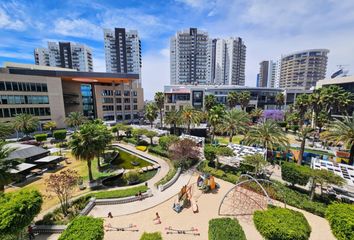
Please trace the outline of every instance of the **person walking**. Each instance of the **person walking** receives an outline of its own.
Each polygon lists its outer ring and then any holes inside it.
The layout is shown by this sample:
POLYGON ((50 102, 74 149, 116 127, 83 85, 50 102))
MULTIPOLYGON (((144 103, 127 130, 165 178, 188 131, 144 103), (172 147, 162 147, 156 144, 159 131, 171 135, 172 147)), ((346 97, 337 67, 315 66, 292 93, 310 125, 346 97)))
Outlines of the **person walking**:
POLYGON ((35 235, 34 235, 32 226, 30 225, 29 225, 27 230, 29 238, 29 240, 31 240, 35 239, 35 235))

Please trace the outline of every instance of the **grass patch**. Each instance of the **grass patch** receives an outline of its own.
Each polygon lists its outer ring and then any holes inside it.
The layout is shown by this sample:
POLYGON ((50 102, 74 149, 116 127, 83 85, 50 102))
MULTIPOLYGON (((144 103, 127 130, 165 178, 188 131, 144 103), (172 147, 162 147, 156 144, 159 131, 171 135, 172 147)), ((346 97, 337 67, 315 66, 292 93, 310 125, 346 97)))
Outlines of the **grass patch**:
POLYGON ((116 161, 115 161, 111 163, 119 168, 129 169, 140 168, 149 166, 153 165, 151 163, 144 160, 139 157, 136 156, 122 150, 119 150, 119 155, 116 161), (135 166, 131 163, 135 162, 133 163, 139 163, 139 165, 135 166))
POLYGON ((155 186, 163 185, 164 184, 171 180, 175 175, 177 171, 177 169, 173 166, 171 166, 172 164, 170 166, 170 170, 168 172, 166 176, 156 183, 155 182, 155 186))
POLYGON ((142 192, 146 192, 148 189, 149 188, 144 185, 143 186, 139 186, 131 188, 118 190, 108 191, 101 191, 90 194, 90 196, 94 197, 98 199, 111 198, 122 198, 131 196, 135 196, 137 193, 142 192))
MULTIPOLYGON (((221 144, 229 144, 229 137, 219 136, 216 137, 216 138, 219 142, 221 144)), ((240 141, 245 137, 242 135, 237 135, 233 137, 232 143, 240 144, 240 141)))

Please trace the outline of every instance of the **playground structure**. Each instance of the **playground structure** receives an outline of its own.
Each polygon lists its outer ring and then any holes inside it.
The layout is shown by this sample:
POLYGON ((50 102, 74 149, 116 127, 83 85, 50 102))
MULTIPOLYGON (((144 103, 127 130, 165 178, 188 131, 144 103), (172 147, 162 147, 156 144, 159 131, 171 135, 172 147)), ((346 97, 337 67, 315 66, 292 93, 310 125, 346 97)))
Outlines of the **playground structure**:
POLYGON ((126 231, 135 232, 139 232, 138 228, 137 230, 137 225, 130 224, 126 227, 114 227, 110 224, 108 224, 104 226, 106 231, 126 231))
POLYGON ((205 173, 204 173, 200 175, 199 176, 197 180, 197 185, 200 190, 204 193, 215 190, 218 186, 215 181, 214 177, 212 175, 205 173))
POLYGON ((180 234, 187 235, 200 236, 200 233, 199 233, 197 228, 192 227, 189 229, 183 230, 185 229, 174 229, 174 228, 170 226, 166 228, 165 227, 166 233, 167 234, 180 234))
MULTIPOLYGON (((250 217, 257 210, 265 210, 269 204, 273 204, 273 200, 269 196, 265 188, 262 184, 270 184, 274 185, 274 183, 268 180, 264 179, 257 179, 247 174, 242 174, 239 181, 226 193, 222 199, 218 210, 218 214, 222 216, 239 216, 250 217), (247 187, 247 184, 257 184, 255 186, 261 190, 258 192, 252 190, 247 187)), ((285 198, 284 200, 284 207, 286 207, 285 198)))
POLYGON ((195 184, 192 184, 188 186, 187 185, 183 186, 180 191, 177 195, 177 198, 173 205, 173 209, 178 213, 179 213, 184 209, 182 208, 187 208, 192 207, 193 212, 196 213, 198 212, 198 208, 197 201, 198 196, 196 196, 196 193, 195 184))

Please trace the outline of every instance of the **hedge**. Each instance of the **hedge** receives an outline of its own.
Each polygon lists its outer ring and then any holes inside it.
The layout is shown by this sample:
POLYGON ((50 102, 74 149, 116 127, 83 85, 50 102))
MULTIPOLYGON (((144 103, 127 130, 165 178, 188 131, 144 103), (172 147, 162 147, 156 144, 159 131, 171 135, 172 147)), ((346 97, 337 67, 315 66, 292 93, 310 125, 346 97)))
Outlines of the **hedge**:
POLYGON ((103 240, 104 236, 103 219, 96 218, 85 216, 81 216, 74 219, 67 228, 61 235, 58 240, 78 240, 76 239, 85 240, 103 240))
POLYGON ((34 217, 40 212, 42 203, 42 197, 38 191, 34 190, 22 190, 20 191, 11 193, 7 193, 1 196, 0 197, 0 240, 2 234, 16 234, 20 232, 27 226, 31 223, 34 217))
POLYGON ((53 133, 53 137, 57 140, 58 140, 62 141, 66 139, 67 131, 65 130, 55 130, 53 133))
POLYGON ((218 156, 233 156, 234 154, 231 148, 227 147, 215 146, 208 144, 206 144, 204 148, 204 155, 206 159, 210 161, 214 161, 217 155, 218 156))
POLYGON ((239 175, 238 175, 231 173, 226 172, 221 169, 216 169, 209 166, 209 161, 202 161, 198 166, 198 170, 205 173, 208 173, 216 177, 221 179, 235 184, 238 180, 239 179, 239 175))
POLYGON ((218 218, 216 219, 211 219, 209 222, 209 228, 208 232, 209 240, 236 240, 234 239, 241 240, 246 240, 245 234, 240 224, 238 223, 237 219, 225 218, 218 218))
POLYGON ((349 204, 345 204, 335 203, 336 204, 331 204, 327 209, 326 213, 326 217, 330 224, 333 233, 338 240, 353 240, 354 238, 354 205, 349 204))
POLYGON ((133 144, 133 145, 137 145, 138 141, 137 142, 136 138, 132 138, 124 137, 123 136, 122 141, 133 144))
POLYGON ((162 237, 160 232, 148 233, 144 232, 140 239, 141 240, 162 240, 162 237))
POLYGON ((304 186, 308 183, 310 177, 310 173, 311 169, 309 167, 305 166, 298 165, 294 163, 286 162, 284 162, 281 167, 281 169, 282 179, 294 185, 296 184, 304 186))
POLYGON ((257 211, 254 213, 253 220, 255 225, 257 229, 263 237, 269 240, 306 240, 310 238, 311 228, 303 214, 299 212, 284 208, 272 207, 267 210, 263 211, 257 211))
POLYGON ((149 153, 153 153, 158 155, 164 157, 168 158, 169 156, 168 152, 162 149, 162 147, 158 145, 159 146, 150 146, 148 147, 149 151, 149 153))
POLYGON ((34 136, 36 141, 38 142, 42 142, 47 140, 47 134, 37 134, 34 136))

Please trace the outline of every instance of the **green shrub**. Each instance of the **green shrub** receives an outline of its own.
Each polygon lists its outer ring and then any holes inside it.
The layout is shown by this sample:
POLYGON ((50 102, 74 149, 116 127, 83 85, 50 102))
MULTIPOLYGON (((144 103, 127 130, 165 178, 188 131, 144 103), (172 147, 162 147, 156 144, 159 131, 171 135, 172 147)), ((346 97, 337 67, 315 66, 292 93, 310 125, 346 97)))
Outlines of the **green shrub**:
POLYGON ((331 204, 327 209, 326 214, 326 218, 327 218, 329 222, 333 233, 338 240, 350 240, 354 239, 354 205, 348 204, 341 204, 337 203, 335 204, 331 204))
POLYGON ((246 240, 245 234, 242 228, 238 222, 237 219, 225 218, 218 218, 216 219, 211 219, 209 222, 209 228, 208 232, 209 240, 236 240, 234 239, 241 240, 246 240))
POLYGON ((14 234, 18 233, 31 223, 34 217, 40 212, 42 203, 42 198, 39 192, 34 190, 22 190, 17 192, 7 193, 0 196, 0 239, 2 239, 1 234, 14 234))
POLYGON ((130 170, 129 172, 125 173, 123 177, 128 183, 128 184, 135 183, 140 181, 140 177, 138 172, 134 170, 130 170))
POLYGON ((294 163, 284 162, 282 165, 281 169, 282 179, 285 181, 289 182, 293 185, 297 184, 300 185, 304 186, 308 183, 310 176, 311 169, 309 167, 305 166, 301 166, 294 163))
POLYGON ((232 183, 236 183, 238 180, 240 175, 232 173, 223 171, 222 169, 216 169, 209 166, 209 161, 203 161, 203 162, 199 164, 198 169, 199 171, 211 174, 213 176, 221 179, 232 183))
POLYGON ((299 129, 299 125, 293 125, 289 128, 296 133, 299 129))
POLYGON ((205 158, 209 161, 211 161, 215 160, 216 156, 233 156, 234 154, 232 150, 228 147, 215 146, 207 144, 204 148, 204 154, 205 158))
POLYGON ((156 154, 160 156, 168 158, 169 157, 168 152, 168 151, 163 150, 161 146, 157 145, 159 146, 149 146, 149 152, 156 154))
POLYGON ((170 169, 166 176, 156 183, 155 182, 155 186, 163 185, 164 184, 171 180, 175 175, 177 171, 177 170, 174 166, 170 166, 170 169))
POLYGON ((261 234, 265 238, 271 240, 305 240, 309 238, 311 232, 311 228, 303 214, 299 212, 292 210, 284 208, 272 207, 267 210, 263 211, 257 211, 254 213, 253 220, 257 229, 261 234))
POLYGON ((135 145, 144 146, 148 146, 151 144, 145 140, 140 139, 140 140, 137 141, 135 145))
POLYGON ((160 232, 148 233, 144 232, 140 239, 141 240, 162 240, 162 237, 160 232))
POLYGON ((67 131, 65 130, 55 130, 53 133, 53 137, 57 140, 62 141, 66 139, 67 131))
POLYGON ((281 128, 285 128, 287 126, 287 122, 283 121, 278 121, 277 123, 281 128))
POLYGON ((78 240, 76 239, 85 240, 103 240, 104 236, 103 219, 96 218, 85 216, 81 216, 74 219, 67 228, 61 235, 58 240, 78 240))
POLYGON ((122 141, 133 144, 133 145, 137 145, 138 141, 134 138, 124 137, 123 136, 122 141))
POLYGON ((90 194, 90 196, 94 197, 98 199, 113 198, 122 198, 132 196, 134 196, 140 192, 146 192, 148 189, 149 188, 144 185, 142 186, 134 187, 132 188, 124 189, 109 191, 102 191, 90 194))
POLYGON ((43 133, 45 134, 37 134, 34 136, 36 141, 38 142, 42 142, 47 140, 47 134, 43 133))
POLYGON ((179 140, 179 138, 177 136, 173 135, 166 135, 159 138, 159 145, 163 150, 168 151, 168 150, 172 143, 173 143, 179 140))

